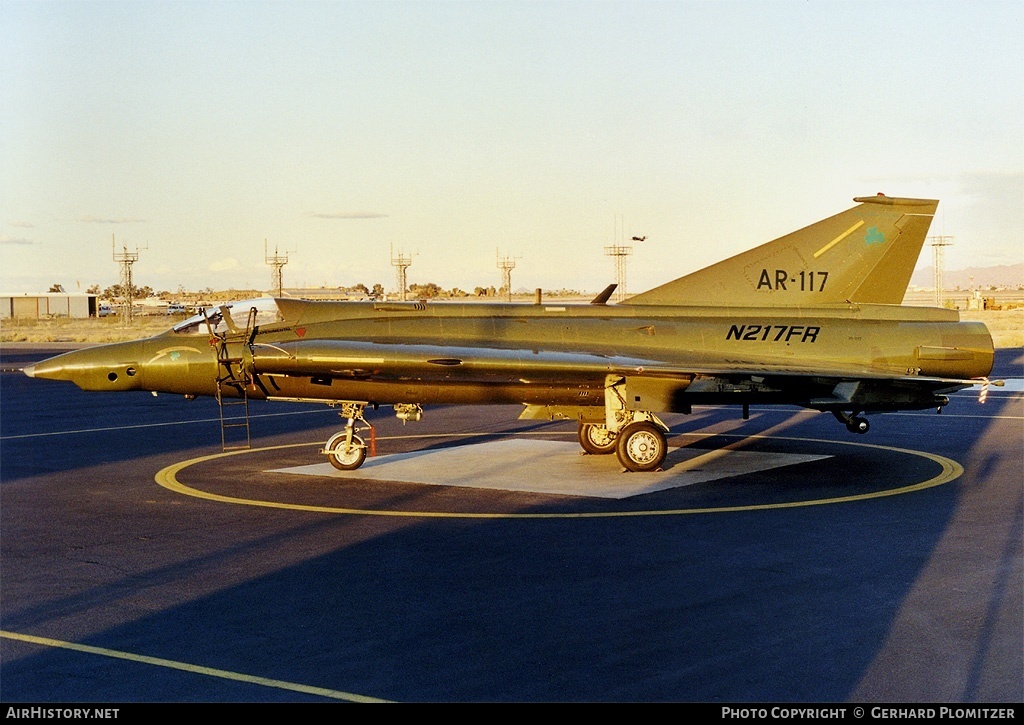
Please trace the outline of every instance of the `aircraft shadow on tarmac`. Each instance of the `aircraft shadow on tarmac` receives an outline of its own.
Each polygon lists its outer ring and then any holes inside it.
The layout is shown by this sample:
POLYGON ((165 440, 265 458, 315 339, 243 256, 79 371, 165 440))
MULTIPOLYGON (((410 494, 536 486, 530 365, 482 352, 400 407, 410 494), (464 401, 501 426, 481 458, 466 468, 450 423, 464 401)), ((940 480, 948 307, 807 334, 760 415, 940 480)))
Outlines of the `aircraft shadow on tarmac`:
MULTIPOLYGON (((998 616, 1014 617, 1014 567, 1019 567, 1019 482, 1000 478, 1021 453, 984 443, 1000 412, 1019 416, 1019 402, 994 397, 986 414, 931 426, 925 439, 912 417, 880 417, 871 442, 940 452, 966 465, 963 480, 922 492, 837 505, 707 514, 523 520, 332 515, 181 499, 154 486, 154 467, 211 451, 208 435, 182 452, 163 427, 140 442, 133 431, 83 435, 81 443, 40 445, 40 439, 4 439, 4 468, 32 475, 4 479, 4 567, 3 628, 186 664, 191 670, 0 640, 4 658, 0 697, 4 702, 264 702, 326 699, 267 683, 234 681, 193 669, 201 667, 398 701, 612 701, 843 702, 881 691, 892 701, 1015 701, 1020 698, 1019 637, 998 616), (988 554, 1008 572, 979 588, 976 566, 997 515, 1017 516, 1016 539, 988 554), (1005 488, 1016 497, 987 516, 966 505, 994 501, 1005 488), (84 463, 74 452, 100 443, 111 450, 84 463), (1004 640, 1018 649, 1009 670, 997 657, 1004 640), (959 515, 971 523, 969 530, 951 531, 959 515), (945 579, 931 572, 945 562, 951 568, 945 579), (8 460, 11 455, 37 456, 26 464, 8 460), (970 554, 971 571, 955 565, 970 554)), ((893 477, 918 481, 935 474, 935 462, 894 452, 781 438, 823 439, 816 417, 766 413, 743 430, 759 433, 783 420, 794 422, 779 438, 750 440, 743 451, 823 454, 831 457, 614 501, 366 481, 367 466, 356 478, 311 486, 308 476, 263 473, 276 465, 297 466, 317 460, 312 447, 238 455, 227 468, 204 462, 181 475, 189 485, 201 485, 213 471, 254 473, 229 485, 233 491, 278 491, 328 501, 395 497, 397 486, 406 486, 405 505, 437 509, 440 501, 473 501, 538 513, 720 504, 868 490, 893 477)), ((302 426, 274 419, 277 432, 257 445, 296 441, 302 426)), ((686 446, 703 454, 737 442, 730 434, 686 446)), ((615 464, 569 451, 558 460, 609 466, 619 476, 615 464)), ((84 413, 71 398, 62 424, 78 426, 84 413)), ((4 389, 5 419, 12 398, 4 389)))

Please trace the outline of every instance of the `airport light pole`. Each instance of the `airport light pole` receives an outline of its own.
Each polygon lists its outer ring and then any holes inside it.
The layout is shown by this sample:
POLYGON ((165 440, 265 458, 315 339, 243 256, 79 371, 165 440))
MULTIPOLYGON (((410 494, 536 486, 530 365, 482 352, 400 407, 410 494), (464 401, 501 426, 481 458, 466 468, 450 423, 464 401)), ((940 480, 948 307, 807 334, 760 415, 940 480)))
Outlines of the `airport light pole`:
POLYGON ((120 285, 122 304, 120 313, 122 326, 126 328, 131 327, 133 320, 133 297, 134 293, 133 278, 133 265, 139 258, 138 248, 133 252, 129 252, 127 246, 123 245, 121 254, 116 251, 116 244, 114 235, 112 235, 112 243, 113 259, 120 264, 120 285))
MULTIPOLYGON (((625 299, 627 295, 626 282, 626 258, 632 254, 632 246, 617 244, 605 246, 605 254, 614 258, 616 269, 616 281, 617 285, 615 293, 615 300, 620 301, 625 299)), ((632 241, 644 241, 646 237, 633 236, 632 241)))
POLYGON ((502 272, 502 285, 506 290, 507 299, 510 303, 512 299, 512 289, 511 274, 516 265, 516 258, 511 256, 501 257, 500 251, 496 250, 497 258, 497 266, 502 272))
POLYGON ((944 248, 953 244, 954 236, 933 236, 929 238, 933 248, 933 267, 935 291, 935 303, 937 307, 943 307, 943 289, 944 285, 943 276, 943 269, 944 265, 943 254, 944 248))
POLYGON ((394 254, 392 245, 391 252, 391 263, 396 269, 399 298, 402 302, 407 300, 407 269, 412 265, 412 257, 403 255, 400 250, 397 258, 394 254))
POLYGON ((288 255, 287 251, 284 255, 279 255, 277 245, 275 245, 275 251, 273 256, 269 255, 267 250, 269 246, 265 238, 265 260, 266 264, 272 267, 272 284, 271 289, 276 291, 276 297, 283 297, 283 268, 288 262, 288 255))

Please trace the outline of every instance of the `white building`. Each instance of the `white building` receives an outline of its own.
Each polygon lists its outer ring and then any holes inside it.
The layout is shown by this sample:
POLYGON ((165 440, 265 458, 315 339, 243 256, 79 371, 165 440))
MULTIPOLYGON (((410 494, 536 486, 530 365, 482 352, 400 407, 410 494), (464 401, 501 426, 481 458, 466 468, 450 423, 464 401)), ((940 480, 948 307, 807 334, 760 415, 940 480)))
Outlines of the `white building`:
POLYGON ((0 319, 22 318, 33 319, 52 317, 85 318, 97 316, 98 306, 98 294, 43 293, 21 293, 19 294, 0 294, 0 319))

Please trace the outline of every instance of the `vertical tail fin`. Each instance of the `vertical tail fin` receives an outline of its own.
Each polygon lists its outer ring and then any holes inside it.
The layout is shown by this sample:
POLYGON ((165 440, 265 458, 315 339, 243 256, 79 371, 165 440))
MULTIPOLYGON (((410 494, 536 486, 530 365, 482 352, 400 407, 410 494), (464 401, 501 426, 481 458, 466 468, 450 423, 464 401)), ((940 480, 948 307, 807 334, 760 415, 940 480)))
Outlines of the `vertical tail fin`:
POLYGON ((851 302, 890 304, 901 303, 938 204, 936 200, 879 196, 854 198, 858 206, 696 272, 630 298, 621 304, 642 305, 814 306, 851 302))

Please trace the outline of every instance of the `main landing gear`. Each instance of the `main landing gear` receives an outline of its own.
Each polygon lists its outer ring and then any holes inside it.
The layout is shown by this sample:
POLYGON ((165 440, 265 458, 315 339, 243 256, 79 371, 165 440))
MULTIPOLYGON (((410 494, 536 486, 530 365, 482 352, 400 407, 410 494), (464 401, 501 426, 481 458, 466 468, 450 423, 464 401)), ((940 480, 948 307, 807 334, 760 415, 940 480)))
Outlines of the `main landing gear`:
POLYGON ((367 455, 368 446, 357 432, 370 430, 370 446, 374 443, 373 428, 363 416, 367 403, 342 403, 341 416, 347 419, 345 429, 331 437, 320 452, 327 455, 329 462, 338 470, 355 470, 363 464, 367 455), (356 427, 357 422, 364 425, 356 427))
POLYGON ((667 451, 667 442, 664 432, 653 422, 642 420, 623 426, 618 433, 612 433, 603 425, 580 423, 578 433, 579 442, 585 453, 593 455, 606 455, 614 452, 623 466, 630 471, 648 471, 657 470, 664 461, 667 451))
POLYGON ((667 440, 664 431, 653 422, 646 420, 626 424, 619 432, 616 448, 616 453, 619 460, 626 469, 637 472, 642 472, 659 470, 667 454, 667 440))
POLYGON ((620 376, 608 375, 604 382, 604 424, 581 422, 579 431, 580 445, 586 453, 596 456, 605 456, 613 452, 626 471, 656 471, 662 466, 669 451, 669 443, 665 435, 670 428, 648 411, 632 410, 626 405, 626 379, 620 376))
POLYGON ((578 432, 578 440, 585 453, 596 455, 606 455, 614 452, 624 468, 629 471, 642 472, 659 470, 666 457, 668 449, 666 435, 668 428, 650 411, 628 409, 624 395, 624 379, 617 376, 607 376, 605 390, 605 424, 580 422, 578 432))
POLYGON ((585 453, 593 455, 604 455, 613 453, 616 449, 616 434, 611 432, 603 425, 580 423, 578 431, 579 442, 585 453))
POLYGON ((870 428, 869 420, 855 413, 847 413, 840 411, 833 411, 834 416, 842 423, 844 423, 848 430, 852 433, 863 434, 867 433, 870 428))

